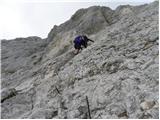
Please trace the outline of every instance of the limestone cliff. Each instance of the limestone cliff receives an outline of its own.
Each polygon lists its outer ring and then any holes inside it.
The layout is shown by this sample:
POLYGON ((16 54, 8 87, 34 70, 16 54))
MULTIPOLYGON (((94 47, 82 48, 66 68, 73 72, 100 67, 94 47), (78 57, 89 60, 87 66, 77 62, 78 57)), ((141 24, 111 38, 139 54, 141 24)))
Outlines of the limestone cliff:
POLYGON ((55 26, 49 33, 47 39, 42 39, 38 37, 18 38, 14 40, 3 40, 1 43, 2 60, 1 81, 1 118, 74 118, 89 118, 86 97, 87 95, 90 109, 91 118, 99 119, 104 118, 108 119, 115 118, 159 118, 159 92, 159 79, 158 70, 159 52, 158 48, 159 44, 158 15, 159 14, 157 1, 152 3, 138 6, 123 5, 114 10, 107 7, 93 6, 86 9, 80 9, 67 21, 59 26, 55 26), (79 34, 87 34, 89 38, 93 39, 95 42, 90 44, 87 48, 82 50, 78 55, 74 55, 73 40, 79 34))

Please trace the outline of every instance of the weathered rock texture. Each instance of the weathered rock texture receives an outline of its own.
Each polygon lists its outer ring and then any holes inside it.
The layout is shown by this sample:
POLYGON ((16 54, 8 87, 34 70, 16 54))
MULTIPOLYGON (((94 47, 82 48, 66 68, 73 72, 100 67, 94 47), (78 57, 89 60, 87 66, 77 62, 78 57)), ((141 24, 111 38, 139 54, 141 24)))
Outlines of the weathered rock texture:
POLYGON ((159 54, 158 47, 159 43, 158 28, 158 2, 153 2, 153 3, 137 6, 120 6, 115 10, 105 7, 94 6, 87 9, 80 9, 66 22, 53 28, 48 35, 49 38, 43 39, 37 37, 21 38, 13 40, 2 40, 2 70, 1 111, 1 118, 89 118, 86 100, 86 95, 88 98, 91 116, 91 118, 143 118, 158 118, 159 116, 158 88, 159 84, 158 73, 158 61, 159 54), (93 39, 95 42, 90 44, 87 48, 82 50, 76 57, 73 53, 73 40, 77 35, 83 33, 88 34, 89 38, 93 39))

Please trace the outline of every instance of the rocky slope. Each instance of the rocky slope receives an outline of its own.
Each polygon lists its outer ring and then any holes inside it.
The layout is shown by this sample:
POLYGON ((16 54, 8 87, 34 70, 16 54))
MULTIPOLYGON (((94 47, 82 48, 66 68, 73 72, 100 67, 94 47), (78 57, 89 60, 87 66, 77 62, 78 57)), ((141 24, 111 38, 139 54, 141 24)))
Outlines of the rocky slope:
POLYGON ((130 5, 119 6, 115 11, 107 7, 94 6, 86 9, 80 9, 66 22, 53 28, 48 35, 48 38, 44 39, 38 37, 20 38, 13 40, 3 40, 1 43, 2 52, 1 89, 1 118, 89 118, 86 96, 88 97, 89 106, 90 108, 91 118, 143 118, 159 118, 159 93, 158 59, 159 53, 158 48, 159 44, 158 27, 158 2, 153 2, 153 3, 137 6, 128 6, 130 5), (76 57, 73 53, 74 50, 72 40, 79 34, 88 34, 88 37, 94 40, 96 42, 90 44, 87 48, 82 50, 76 57))

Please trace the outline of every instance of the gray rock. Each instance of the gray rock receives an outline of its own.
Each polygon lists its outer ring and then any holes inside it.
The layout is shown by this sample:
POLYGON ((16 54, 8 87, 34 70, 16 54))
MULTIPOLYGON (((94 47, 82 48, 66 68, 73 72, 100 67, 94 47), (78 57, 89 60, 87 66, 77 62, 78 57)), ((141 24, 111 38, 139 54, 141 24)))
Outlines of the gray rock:
POLYGON ((114 11, 107 7, 93 6, 86 9, 79 9, 71 18, 71 19, 58 26, 54 26, 45 40, 38 37, 19 38, 14 40, 2 40, 2 67, 1 114, 3 119, 9 118, 21 119, 34 118, 52 119, 57 118, 61 119, 88 118, 88 110, 85 97, 88 96, 89 105, 92 119, 116 119, 120 118, 127 119, 145 119, 159 119, 159 86, 159 80, 158 67, 159 63, 158 34, 158 2, 153 2, 153 3, 137 6, 126 5, 120 6, 114 11), (88 35, 89 38, 93 39, 95 43, 89 43, 89 46, 81 51, 78 55, 73 55, 73 41, 76 36, 83 33, 88 35))
POLYGON ((12 88, 8 89, 3 89, 1 92, 1 103, 5 102, 4 101, 13 97, 16 96, 17 92, 16 89, 12 88))
POLYGON ((143 110, 148 110, 152 108, 155 104, 155 102, 153 101, 145 101, 140 104, 140 105, 143 110))

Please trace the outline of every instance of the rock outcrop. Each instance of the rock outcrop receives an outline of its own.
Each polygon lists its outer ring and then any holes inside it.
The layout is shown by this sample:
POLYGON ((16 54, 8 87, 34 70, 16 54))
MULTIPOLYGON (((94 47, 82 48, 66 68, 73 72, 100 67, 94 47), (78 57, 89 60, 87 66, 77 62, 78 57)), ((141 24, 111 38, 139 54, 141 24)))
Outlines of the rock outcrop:
POLYGON ((38 37, 20 38, 13 40, 3 40, 1 43, 2 52, 1 89, 1 118, 33 118, 43 118, 47 119, 58 118, 89 118, 88 106, 90 109, 91 118, 97 119, 106 118, 104 119, 131 118, 138 118, 145 119, 154 118, 158 119, 159 115, 159 79, 158 70, 159 52, 158 48, 159 44, 158 25, 158 2, 153 2, 153 3, 137 6, 132 6, 128 5, 120 6, 115 10, 105 7, 95 6, 78 10, 71 18, 71 19, 59 26, 55 26, 49 33, 47 39, 42 39, 38 37), (90 44, 87 48, 82 50, 78 55, 74 55, 73 40, 78 34, 88 34, 88 37, 94 40, 96 42, 90 44), (89 106, 87 105, 86 96, 88 97, 89 106))

